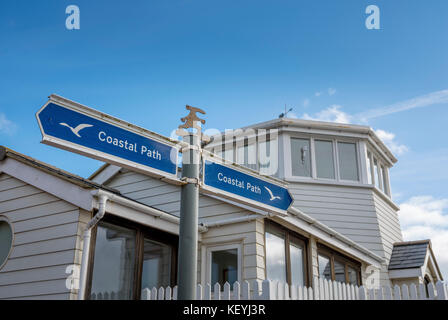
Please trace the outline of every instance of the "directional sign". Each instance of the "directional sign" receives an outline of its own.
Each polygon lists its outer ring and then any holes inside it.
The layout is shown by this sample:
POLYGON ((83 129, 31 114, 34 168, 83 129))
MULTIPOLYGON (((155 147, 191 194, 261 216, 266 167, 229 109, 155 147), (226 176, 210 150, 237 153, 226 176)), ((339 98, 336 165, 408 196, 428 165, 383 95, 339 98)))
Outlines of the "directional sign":
POLYGON ((38 111, 36 115, 43 137, 42 143, 54 146, 110 163, 151 174, 158 177, 162 176, 177 180, 177 163, 178 149, 175 143, 162 136, 76 103, 53 94, 47 103, 38 111))
POLYGON ((290 205, 292 204, 293 200, 287 188, 278 183, 275 183, 273 179, 263 177, 237 166, 222 164, 215 160, 209 158, 204 160, 203 171, 203 189, 219 194, 231 199, 235 199, 250 205, 254 205, 259 208, 270 210, 285 214, 290 205))

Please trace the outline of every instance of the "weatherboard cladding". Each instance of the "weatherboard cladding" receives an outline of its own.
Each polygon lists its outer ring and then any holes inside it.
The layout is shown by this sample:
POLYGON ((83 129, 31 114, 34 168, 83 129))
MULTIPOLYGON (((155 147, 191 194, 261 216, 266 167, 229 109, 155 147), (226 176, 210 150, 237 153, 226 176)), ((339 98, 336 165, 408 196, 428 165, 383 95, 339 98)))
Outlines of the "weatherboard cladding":
POLYGON ((399 244, 394 246, 391 258, 388 269, 391 270, 400 269, 417 268, 423 266, 426 256, 428 250, 429 242, 424 242, 420 243, 399 244))

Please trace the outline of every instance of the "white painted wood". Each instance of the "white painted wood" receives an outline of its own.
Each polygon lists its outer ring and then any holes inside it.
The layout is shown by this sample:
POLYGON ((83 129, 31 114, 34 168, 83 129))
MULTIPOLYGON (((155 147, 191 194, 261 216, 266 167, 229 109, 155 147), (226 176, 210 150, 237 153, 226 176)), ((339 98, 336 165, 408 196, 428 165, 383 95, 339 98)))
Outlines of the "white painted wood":
POLYGON ((222 300, 230 300, 230 284, 227 282, 226 282, 223 287, 224 291, 223 289, 223 295, 221 299, 222 300))
POLYGON ((418 300, 418 296, 417 289, 416 285, 413 283, 412 283, 409 288, 410 298, 410 300, 418 300))
POLYGON ((214 286, 214 300, 221 300, 221 287, 219 283, 216 283, 214 286))
POLYGON ((200 284, 198 284, 196 290, 196 300, 203 300, 203 294, 202 285, 200 284))
POLYGON ((233 285, 233 300, 240 300, 241 291, 241 287, 239 282, 237 280, 233 285))
POLYGON ((248 281, 243 281, 242 285, 242 289, 241 300, 250 300, 250 285, 248 281))
POLYGON ((211 289, 211 285, 208 283, 207 283, 204 288, 204 300, 211 300, 212 298, 211 289))
POLYGON ((434 286, 432 282, 431 282, 427 285, 428 289, 428 293, 429 297, 430 300, 434 300, 435 297, 434 286))
POLYGON ((293 284, 290 288, 291 292, 290 299, 293 300, 297 300, 298 291, 297 286, 293 284))
POLYGON ((402 294, 402 300, 409 300, 409 289, 407 285, 405 284, 403 284, 401 288, 402 294))
POLYGON ((142 290, 141 296, 141 300, 151 300, 151 291, 147 288, 146 288, 142 290))
POLYGON ((173 300, 177 300, 178 296, 178 286, 175 286, 173 290, 173 300))
POLYGON ((165 300, 172 300, 172 288, 168 286, 165 291, 165 300))
POLYGON ((395 285, 394 288, 394 300, 401 300, 401 291, 399 286, 397 285, 395 285))
POLYGON ((427 299, 425 285, 421 283, 418 286, 419 299, 421 300, 425 300, 427 299))
POLYGON ((446 300, 448 299, 448 295, 446 286, 444 285, 442 281, 439 280, 436 284, 437 294, 437 299, 440 300, 446 300))

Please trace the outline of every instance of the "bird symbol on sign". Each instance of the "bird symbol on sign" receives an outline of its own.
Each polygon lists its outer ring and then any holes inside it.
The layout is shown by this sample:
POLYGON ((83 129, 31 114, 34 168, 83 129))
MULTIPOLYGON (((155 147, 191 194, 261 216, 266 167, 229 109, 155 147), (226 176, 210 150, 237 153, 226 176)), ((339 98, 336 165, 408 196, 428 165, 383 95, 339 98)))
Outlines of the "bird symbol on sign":
POLYGON ((84 129, 89 127, 93 127, 93 125, 87 124, 79 124, 77 127, 73 128, 67 124, 65 123, 59 123, 60 125, 68 127, 77 137, 81 138, 81 136, 79 134, 80 131, 84 129))
POLYGON ((265 186, 264 187, 268 192, 270 195, 270 201, 272 201, 276 199, 280 199, 278 200, 282 199, 278 196, 274 196, 271 190, 265 186))

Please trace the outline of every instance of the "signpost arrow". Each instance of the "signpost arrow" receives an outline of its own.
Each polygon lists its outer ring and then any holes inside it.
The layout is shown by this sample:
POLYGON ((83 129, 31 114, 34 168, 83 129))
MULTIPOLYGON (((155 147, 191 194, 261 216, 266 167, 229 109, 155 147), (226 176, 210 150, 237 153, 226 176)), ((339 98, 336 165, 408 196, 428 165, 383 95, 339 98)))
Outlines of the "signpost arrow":
POLYGON ((230 165, 222 164, 218 161, 211 158, 205 158, 203 168, 203 184, 202 189, 207 192, 216 194, 234 200, 266 210, 272 211, 284 215, 293 201, 292 197, 287 188, 273 179, 263 177, 235 165, 230 165))
POLYGON ((36 114, 42 135, 42 143, 54 146, 103 161, 142 172, 154 176, 177 181, 177 159, 179 150, 176 143, 165 137, 79 104, 56 95, 51 95, 49 100, 36 114))

